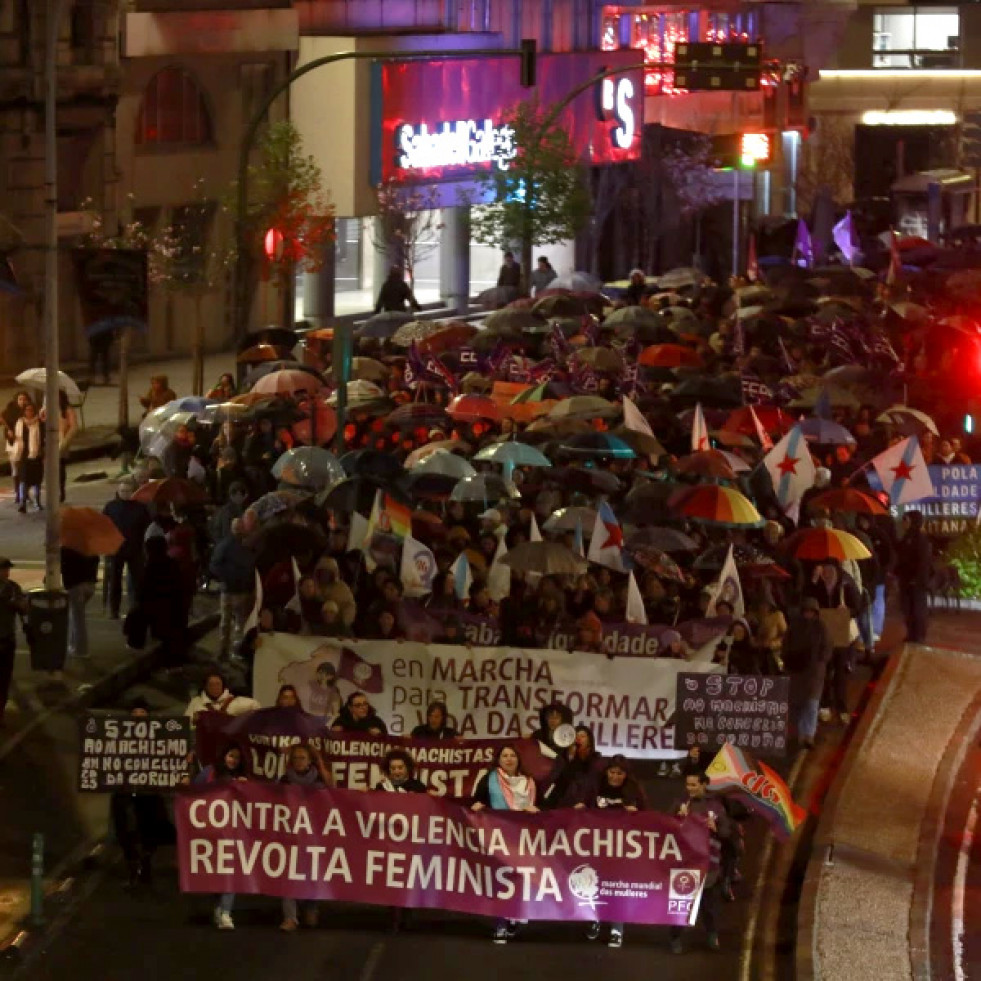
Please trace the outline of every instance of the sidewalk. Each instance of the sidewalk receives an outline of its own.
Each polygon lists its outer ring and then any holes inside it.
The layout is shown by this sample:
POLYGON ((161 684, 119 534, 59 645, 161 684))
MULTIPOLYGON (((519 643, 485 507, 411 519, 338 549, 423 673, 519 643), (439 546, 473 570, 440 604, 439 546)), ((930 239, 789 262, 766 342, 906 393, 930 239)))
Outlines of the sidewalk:
POLYGON ((981 614, 933 613, 930 638, 936 646, 907 645, 891 662, 835 781, 816 836, 807 871, 798 924, 797 976, 804 981, 860 981, 884 978, 905 981, 929 976, 922 973, 924 946, 916 910, 923 903, 921 875, 931 872, 936 855, 923 847, 940 821, 947 788, 937 785, 950 774, 949 756, 958 753, 961 723, 981 686, 981 659, 956 647, 981 628, 981 614))
MULTIPOLYGON (((30 905, 31 835, 40 831, 45 837, 45 883, 51 891, 57 872, 106 831, 108 796, 76 794, 77 714, 90 705, 112 703, 137 681, 149 676, 159 664, 160 653, 155 644, 138 653, 128 650, 121 632, 121 622, 110 620, 103 609, 101 583, 87 610, 91 656, 84 661, 69 659, 60 680, 45 672, 32 672, 26 644, 20 643, 15 664, 13 695, 6 711, 5 727, 0 730, 0 798, 3 802, 0 826, 0 956, 21 930, 30 905)), ((204 664, 211 660, 217 604, 214 597, 198 594, 191 629, 195 641, 190 660, 204 664)), ((40 570, 14 569, 14 578, 24 586, 35 586, 42 575, 40 570)))

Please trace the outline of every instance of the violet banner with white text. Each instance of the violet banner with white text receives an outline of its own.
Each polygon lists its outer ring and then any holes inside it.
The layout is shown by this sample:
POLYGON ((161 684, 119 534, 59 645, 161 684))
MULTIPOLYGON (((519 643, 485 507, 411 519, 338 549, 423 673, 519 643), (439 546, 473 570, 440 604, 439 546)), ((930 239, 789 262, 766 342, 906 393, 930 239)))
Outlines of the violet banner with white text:
POLYGON ((622 813, 566 810, 534 814, 485 810, 478 813, 429 795, 327 790, 246 781, 221 783, 179 792, 175 805, 180 883, 183 892, 251 894, 414 908, 433 908, 508 919, 605 921, 684 926, 694 920, 709 862, 709 833, 699 816, 680 819, 655 812, 622 813))
POLYGON ((494 647, 483 648, 388 641, 353 641, 275 633, 259 635, 253 673, 253 695, 263 706, 272 706, 281 684, 295 685, 303 710, 332 722, 346 697, 363 690, 392 735, 405 735, 425 720, 426 706, 435 699, 446 703, 451 724, 463 738, 520 738, 539 728, 539 709, 555 700, 566 705, 577 722, 592 728, 598 750, 640 758, 675 758, 673 721, 678 672, 721 671, 708 653, 700 660, 629 657, 609 659, 601 655, 575 651, 494 647))

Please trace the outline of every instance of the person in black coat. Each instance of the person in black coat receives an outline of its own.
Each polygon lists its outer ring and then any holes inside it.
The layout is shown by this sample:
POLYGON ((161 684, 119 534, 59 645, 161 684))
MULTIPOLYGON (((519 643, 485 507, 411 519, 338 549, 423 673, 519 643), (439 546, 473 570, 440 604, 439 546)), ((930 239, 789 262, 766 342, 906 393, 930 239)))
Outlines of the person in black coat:
POLYGON ((60 553, 63 585, 68 594, 69 615, 68 648, 69 657, 85 658, 89 657, 86 615, 86 606, 94 594, 98 577, 99 557, 87 555, 74 549, 62 546, 60 553))
POLYGON ((387 735, 387 727, 370 704, 367 697, 363 692, 357 691, 350 695, 341 711, 331 725, 333 731, 367 732, 371 734, 383 736, 387 735))
POLYGON ((574 744, 567 750, 563 763, 543 796, 542 806, 555 809, 585 806, 595 795, 603 760, 596 749, 593 734, 587 726, 576 726, 576 738, 574 744))
POLYGON ((426 722, 415 727, 411 733, 412 738, 432 740, 444 740, 456 738, 458 734, 456 729, 448 725, 448 711, 445 703, 441 701, 432 701, 427 708, 426 722))
POLYGON ((151 521, 149 511, 143 502, 131 500, 137 486, 133 479, 125 479, 119 483, 115 497, 106 504, 103 510, 123 536, 124 542, 117 553, 107 559, 107 573, 109 580, 109 609, 111 619, 118 619, 120 615, 123 574, 125 568, 130 609, 134 605, 143 574, 144 560, 143 544, 146 531, 151 521))
POLYGON ((182 663, 185 651, 189 611, 187 604, 184 580, 179 563, 168 555, 166 538, 156 535, 145 542, 147 560, 144 571, 144 577, 137 596, 137 605, 127 618, 124 628, 129 647, 142 649, 148 631, 163 643, 165 651, 164 660, 168 667, 178 667, 182 663))
POLYGON ((910 511, 904 516, 905 533, 897 547, 896 573, 899 585, 901 602, 907 629, 907 640, 914 643, 924 643, 926 639, 928 615, 926 596, 933 565, 933 549, 929 538, 922 529, 923 517, 922 512, 910 511))
POLYGON ((804 748, 813 748, 818 719, 818 713, 828 665, 832 658, 833 649, 826 625, 820 620, 818 600, 813 597, 804 598, 800 614, 792 620, 783 640, 782 655, 785 669, 790 677, 790 700, 792 716, 796 723, 798 740, 804 748))
POLYGON ((407 305, 413 312, 422 309, 417 301, 410 286, 405 282, 402 270, 394 265, 390 270, 387 278, 381 287, 374 311, 376 314, 382 312, 406 312, 407 305))

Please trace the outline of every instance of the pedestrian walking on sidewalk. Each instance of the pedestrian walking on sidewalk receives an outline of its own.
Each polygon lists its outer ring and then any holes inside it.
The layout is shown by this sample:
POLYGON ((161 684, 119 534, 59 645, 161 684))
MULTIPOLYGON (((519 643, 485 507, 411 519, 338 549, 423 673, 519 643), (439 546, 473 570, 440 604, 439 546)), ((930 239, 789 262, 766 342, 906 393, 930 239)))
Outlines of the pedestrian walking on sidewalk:
POLYGON ((255 557, 244 541, 244 526, 241 519, 233 519, 230 534, 217 544, 212 554, 209 572, 221 586, 219 645, 218 658, 223 661, 228 659, 233 648, 244 632, 244 625, 254 605, 255 573, 255 557))
POLYGON ((11 687, 16 647, 16 618, 27 613, 27 600, 20 585, 10 579, 10 571, 13 564, 8 558, 0 557, 0 728, 3 727, 5 710, 11 687))
POLYGON ((16 393, 15 397, 9 402, 0 415, 6 438, 6 447, 10 464, 16 504, 20 505, 22 501, 20 480, 18 475, 16 426, 18 421, 23 415, 25 406, 33 402, 28 392, 23 390, 16 393))
POLYGON ((29 491, 33 491, 35 510, 41 510, 40 491, 43 478, 44 446, 44 427, 33 403, 29 403, 24 406, 24 413, 15 425, 15 445, 14 454, 16 479, 20 489, 20 493, 18 510, 24 514, 27 509, 29 491))
POLYGON ((99 565, 99 557, 86 555, 74 549, 62 546, 60 554, 61 560, 61 573, 64 587, 68 594, 69 617, 68 648, 69 656, 84 658, 89 657, 86 615, 86 607, 95 592, 99 565))

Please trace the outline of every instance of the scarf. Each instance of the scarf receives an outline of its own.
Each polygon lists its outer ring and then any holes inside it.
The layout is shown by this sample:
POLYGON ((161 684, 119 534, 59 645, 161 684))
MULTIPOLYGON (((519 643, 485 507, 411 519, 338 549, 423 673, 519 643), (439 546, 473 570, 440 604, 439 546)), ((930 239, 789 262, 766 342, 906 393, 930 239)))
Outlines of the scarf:
POLYGON ((389 792, 408 793, 408 792, 403 785, 396 785, 386 776, 381 782, 381 786, 383 790, 389 792))
POLYGON ((301 774, 291 767, 287 768, 284 775, 286 782, 292 785, 297 785, 312 786, 322 781, 316 768, 311 765, 307 771, 301 774))
POLYGON ((534 781, 529 777, 522 775, 509 776, 503 769, 499 768, 490 774, 489 785, 489 793, 492 810, 524 810, 534 804, 536 791, 534 781))
POLYGON ((25 450, 22 454, 23 459, 37 459, 40 455, 42 429, 39 418, 29 421, 23 417, 17 423, 20 440, 26 440, 25 450))

